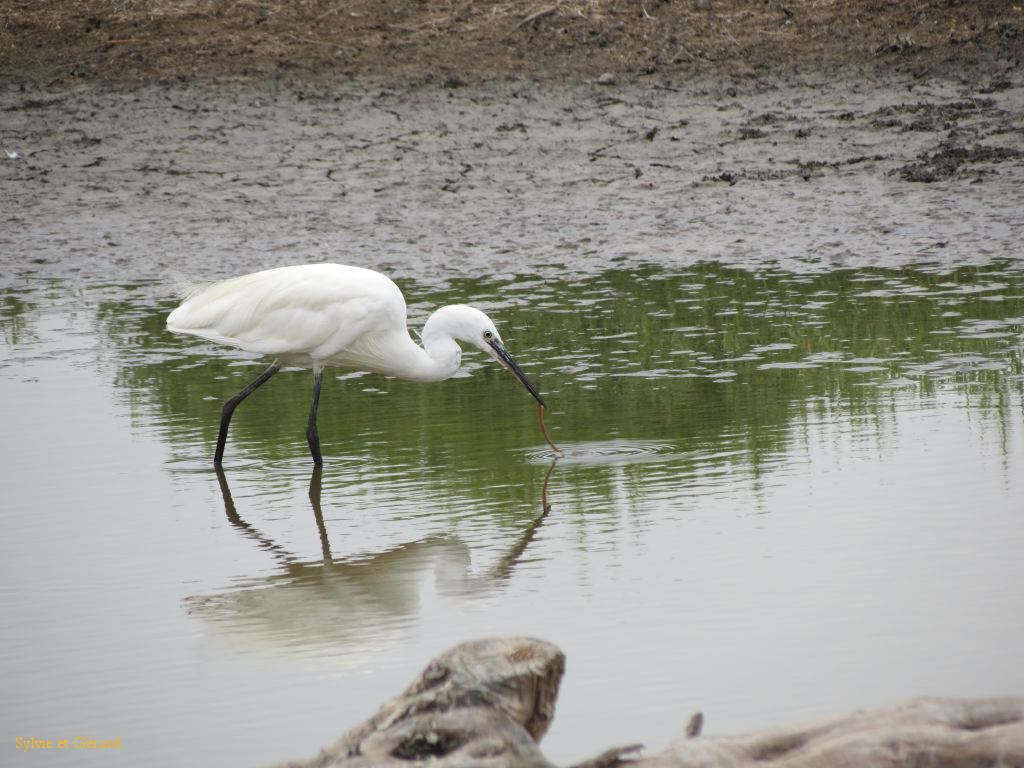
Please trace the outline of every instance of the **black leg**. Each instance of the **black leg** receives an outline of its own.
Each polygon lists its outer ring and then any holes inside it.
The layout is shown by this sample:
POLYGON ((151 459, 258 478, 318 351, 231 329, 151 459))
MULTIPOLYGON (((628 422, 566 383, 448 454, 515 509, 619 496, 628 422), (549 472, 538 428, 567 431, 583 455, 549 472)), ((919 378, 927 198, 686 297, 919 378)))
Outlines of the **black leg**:
POLYGON ((214 460, 214 465, 220 467, 223 458, 230 420, 235 409, 240 403, 279 371, 281 366, 278 360, 275 360, 267 369, 235 396, 225 402, 222 408, 220 428, 214 460))
POLYGON ((317 416, 323 373, 323 366, 314 366, 314 383, 313 392, 306 435, 312 457, 315 465, 320 466, 323 464, 317 428, 317 416))

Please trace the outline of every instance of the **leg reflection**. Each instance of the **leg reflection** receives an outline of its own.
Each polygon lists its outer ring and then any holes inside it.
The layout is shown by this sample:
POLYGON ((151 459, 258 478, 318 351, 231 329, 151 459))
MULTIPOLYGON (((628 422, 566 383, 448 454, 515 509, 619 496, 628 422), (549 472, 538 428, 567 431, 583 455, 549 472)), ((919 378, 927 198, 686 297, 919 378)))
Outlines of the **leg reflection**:
MULTIPOLYGON (((361 557, 352 562, 334 561, 322 510, 322 466, 314 466, 309 482, 308 496, 318 530, 321 546, 321 561, 300 562, 297 558, 240 517, 237 511, 225 473, 220 467, 214 468, 222 495, 226 517, 232 526, 257 543, 260 548, 271 553, 284 566, 292 579, 317 583, 325 576, 347 579, 357 574, 409 572, 419 572, 425 564, 444 564, 454 566, 463 590, 471 587, 475 590, 495 587, 506 582, 524 558, 524 554, 553 508, 549 500, 549 484, 560 457, 555 457, 546 470, 540 492, 540 511, 503 556, 493 567, 477 576, 468 576, 469 550, 464 542, 452 536, 432 536, 387 549, 370 558, 361 557)), ((395 578, 381 580, 382 585, 399 583, 395 578)), ((365 589, 368 582, 360 576, 359 580, 365 589)))
POLYGON ((215 469, 224 504, 226 516, 231 525, 248 537, 256 541, 260 548, 270 552, 279 560, 285 563, 292 562, 295 558, 288 552, 241 518, 238 514, 234 503, 225 473, 220 465, 216 465, 215 469))
MULTIPOLYGON (((286 562, 291 562, 295 560, 293 556, 240 517, 236 509, 225 472, 219 465, 214 467, 224 504, 226 516, 230 524, 258 543, 261 548, 273 553, 280 559, 286 562)), ((322 467, 316 464, 310 478, 308 495, 320 537, 323 563, 329 564, 333 562, 330 550, 330 545, 321 509, 322 467)))
POLYGON ((322 555, 324 564, 332 564, 332 559, 328 536, 322 513, 321 504, 322 480, 322 468, 321 464, 315 464, 310 479, 308 494, 318 529, 321 543, 322 555))

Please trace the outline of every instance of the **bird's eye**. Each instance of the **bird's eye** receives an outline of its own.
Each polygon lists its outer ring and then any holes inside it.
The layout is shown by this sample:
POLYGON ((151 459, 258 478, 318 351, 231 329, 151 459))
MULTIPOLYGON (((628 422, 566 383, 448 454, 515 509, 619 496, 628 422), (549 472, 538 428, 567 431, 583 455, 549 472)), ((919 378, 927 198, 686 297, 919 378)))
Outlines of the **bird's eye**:
POLYGON ((486 341, 490 341, 494 338, 494 334, 490 331, 488 330, 489 331, 484 331, 483 336, 484 340, 486 341))

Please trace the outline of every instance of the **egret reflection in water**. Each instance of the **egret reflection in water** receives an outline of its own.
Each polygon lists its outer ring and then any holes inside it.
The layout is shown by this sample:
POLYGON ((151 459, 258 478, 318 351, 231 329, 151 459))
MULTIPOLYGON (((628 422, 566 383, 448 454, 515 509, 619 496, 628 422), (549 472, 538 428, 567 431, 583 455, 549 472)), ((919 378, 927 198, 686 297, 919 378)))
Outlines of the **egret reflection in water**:
POLYGON ((338 648, 341 655, 361 655, 405 639, 417 621, 422 586, 431 577, 441 598, 477 597, 493 592, 508 581, 549 514, 548 485, 558 459, 554 459, 546 471, 540 491, 540 511, 489 569, 474 575, 470 547, 455 535, 434 535, 389 548, 375 554, 334 559, 322 510, 322 468, 315 465, 309 481, 308 495, 322 550, 319 560, 301 560, 244 519, 237 510, 226 475, 220 467, 216 469, 228 523, 278 561, 279 572, 220 594, 185 598, 187 611, 221 632, 274 645, 303 649, 321 647, 338 648))

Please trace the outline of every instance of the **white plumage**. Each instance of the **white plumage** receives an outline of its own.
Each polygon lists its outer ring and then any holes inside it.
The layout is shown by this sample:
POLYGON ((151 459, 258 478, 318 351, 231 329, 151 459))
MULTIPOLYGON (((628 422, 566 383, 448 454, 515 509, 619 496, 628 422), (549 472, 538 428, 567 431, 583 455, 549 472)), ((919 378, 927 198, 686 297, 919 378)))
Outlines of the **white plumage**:
POLYGON ((419 381, 437 381, 450 378, 461 364, 460 340, 478 347, 514 373, 542 406, 543 400, 504 347, 494 324, 483 312, 467 305, 452 305, 440 308, 428 318, 421 335, 423 347, 411 340, 406 324, 407 305, 399 288, 385 275, 363 268, 334 264, 312 264, 266 270, 217 283, 193 292, 166 319, 169 331, 195 336, 275 358, 272 364, 258 379, 224 405, 215 463, 220 464, 233 408, 286 364, 314 368, 315 380, 307 437, 314 460, 321 464, 316 418, 323 367, 338 367, 371 372, 419 381))
POLYGON ((167 319, 168 330, 193 335, 255 353, 279 357, 290 364, 311 366, 319 362, 345 367, 361 367, 375 362, 374 370, 399 375, 392 369, 402 361, 389 352, 402 346, 409 337, 406 327, 406 303, 398 287, 388 277, 368 269, 334 264, 315 264, 266 270, 217 283, 189 296, 167 319))

